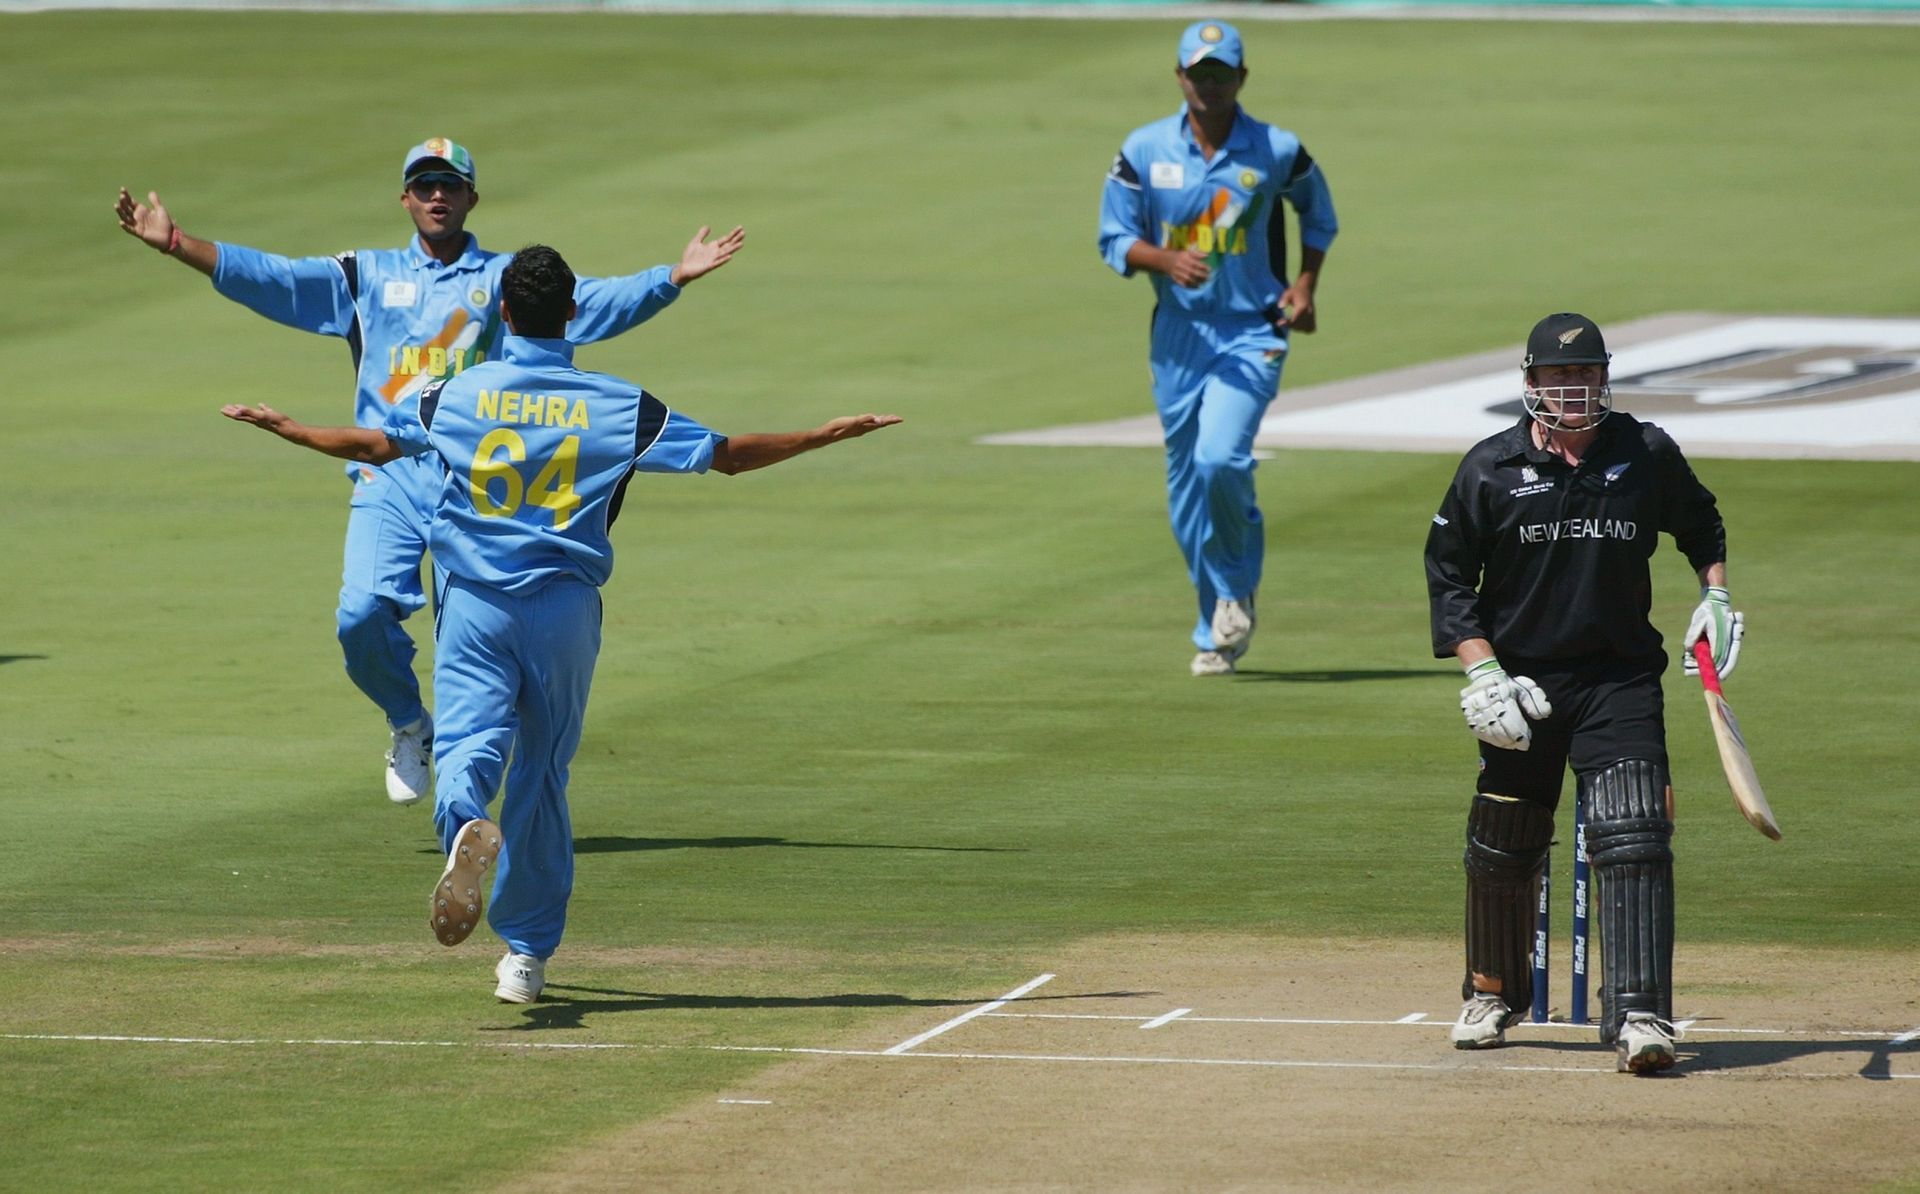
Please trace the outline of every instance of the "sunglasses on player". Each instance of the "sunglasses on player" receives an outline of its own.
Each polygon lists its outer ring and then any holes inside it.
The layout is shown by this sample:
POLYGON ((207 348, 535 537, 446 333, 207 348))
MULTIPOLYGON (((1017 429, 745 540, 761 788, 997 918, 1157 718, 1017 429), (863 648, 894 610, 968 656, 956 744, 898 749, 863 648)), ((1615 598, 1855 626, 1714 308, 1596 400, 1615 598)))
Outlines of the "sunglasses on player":
POLYGON ((443 190, 451 193, 463 190, 468 186, 466 179, 456 174, 443 172, 432 172, 414 176, 407 181, 407 189, 419 198, 429 197, 437 190, 443 190))

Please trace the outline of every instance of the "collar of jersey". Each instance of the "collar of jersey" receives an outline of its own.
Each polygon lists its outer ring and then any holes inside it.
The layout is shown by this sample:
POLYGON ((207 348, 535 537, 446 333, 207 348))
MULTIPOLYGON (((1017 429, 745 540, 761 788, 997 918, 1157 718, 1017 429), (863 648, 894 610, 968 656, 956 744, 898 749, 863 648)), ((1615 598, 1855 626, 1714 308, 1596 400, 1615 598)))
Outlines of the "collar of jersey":
MULTIPOLYGON (((484 264, 476 238, 470 233, 465 233, 466 240, 461 256, 444 268, 450 271, 461 271, 477 269, 484 264)), ((421 247, 420 238, 417 233, 408 243, 410 264, 417 269, 430 267, 438 262, 421 247)))
MULTIPOLYGON (((1248 149, 1252 143, 1250 119, 1242 108, 1236 105, 1235 118, 1226 142, 1222 147, 1221 161, 1229 151, 1248 149)), ((1189 120, 1189 106, 1183 104, 1179 116, 1179 128, 1183 139, 1190 150, 1197 153, 1199 148, 1194 138, 1189 120)))
MULTIPOLYGON (((1531 415, 1523 414, 1518 422, 1508 433, 1502 447, 1501 462, 1522 458, 1537 463, 1565 463, 1559 456, 1533 444, 1530 427, 1533 420, 1531 415)), ((1594 448, 1584 459, 1589 461, 1598 457, 1599 451, 1609 445, 1616 434, 1623 412, 1614 411, 1600 425, 1594 448)))
POLYGON ((550 365, 571 366, 574 344, 562 338, 544 338, 520 337, 509 333, 503 339, 503 354, 505 359, 513 363, 533 366, 550 365))

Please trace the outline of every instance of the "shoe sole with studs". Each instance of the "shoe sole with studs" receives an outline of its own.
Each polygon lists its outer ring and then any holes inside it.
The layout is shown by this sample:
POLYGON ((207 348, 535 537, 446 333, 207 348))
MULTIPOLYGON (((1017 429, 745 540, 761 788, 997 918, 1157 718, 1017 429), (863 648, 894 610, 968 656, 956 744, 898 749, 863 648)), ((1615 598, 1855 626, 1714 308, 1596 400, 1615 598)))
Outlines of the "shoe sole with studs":
POLYGON ((484 903, 481 891, 483 875, 498 857, 501 843, 500 828, 490 820, 480 819, 469 822, 461 828, 449 853, 447 865, 433 892, 430 913, 430 925, 438 941, 445 946, 455 946, 465 941, 479 924, 484 903))

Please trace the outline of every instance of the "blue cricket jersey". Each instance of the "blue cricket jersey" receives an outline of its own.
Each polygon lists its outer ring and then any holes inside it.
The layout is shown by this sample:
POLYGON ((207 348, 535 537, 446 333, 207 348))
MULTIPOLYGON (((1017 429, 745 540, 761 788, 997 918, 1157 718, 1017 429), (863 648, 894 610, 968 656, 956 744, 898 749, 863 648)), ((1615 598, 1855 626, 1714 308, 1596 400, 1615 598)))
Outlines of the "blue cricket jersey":
POLYGON ((705 472, 721 435, 669 409, 642 388, 617 377, 575 369, 569 341, 506 336, 501 357, 468 367, 455 377, 430 383, 389 413, 379 428, 407 455, 443 466, 443 482, 427 542, 438 564, 454 576, 516 594, 530 592, 563 575, 601 586, 612 572, 612 548, 607 534, 633 472, 705 472))
POLYGON ((1196 248, 1207 254, 1212 276, 1199 288, 1180 287, 1163 274, 1150 273, 1159 303, 1198 317, 1266 314, 1286 287, 1286 232, 1280 199, 1284 196, 1298 214, 1303 244, 1324 251, 1336 237, 1338 226, 1326 178, 1294 133, 1257 121, 1238 108, 1227 140, 1210 163, 1194 140, 1184 105, 1180 112, 1140 128, 1127 137, 1108 174, 1103 193, 1098 247, 1112 269, 1129 277, 1125 254, 1136 240, 1171 249, 1196 248))
MULTIPOLYGON (((421 249, 417 236, 401 249, 353 251, 330 257, 290 258, 221 242, 212 282, 218 293, 282 324, 347 340, 356 373, 355 424, 380 428, 393 406, 434 380, 458 376, 463 370, 498 356, 505 329, 499 315, 499 279, 512 255, 483 250, 469 233, 464 253, 446 266, 421 249)), ((670 281, 671 268, 663 264, 633 276, 578 279, 575 296, 579 311, 568 327, 568 338, 578 344, 611 338, 646 320, 676 299, 682 289, 670 281)))

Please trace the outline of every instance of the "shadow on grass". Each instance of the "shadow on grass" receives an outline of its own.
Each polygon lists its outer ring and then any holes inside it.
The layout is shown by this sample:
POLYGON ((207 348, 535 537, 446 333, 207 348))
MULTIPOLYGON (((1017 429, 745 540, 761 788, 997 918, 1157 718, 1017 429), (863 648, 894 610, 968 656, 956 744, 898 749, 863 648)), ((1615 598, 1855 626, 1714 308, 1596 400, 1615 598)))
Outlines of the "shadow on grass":
POLYGON ((48 659, 46 655, 32 654, 19 654, 15 655, 0 655, 0 665, 23 661, 42 661, 48 659))
MULTIPOLYGON (((1864 1038, 1832 1040, 1683 1040, 1677 1045, 1678 1059, 1675 1067, 1658 1077, 1673 1078, 1730 1071, 1763 1069, 1802 1059, 1826 1056, 1859 1059, 1858 1077, 1876 1081, 1894 1081, 1892 1063, 1895 1056, 1920 1057, 1920 1039, 1904 1041, 1864 1038)), ((1509 1050, 1530 1050, 1591 1055, 1598 1067, 1612 1064, 1613 1048, 1593 1041, 1528 1040, 1509 1043, 1509 1050)))
MULTIPOLYGON (((574 844, 575 854, 609 853, 685 849, 733 849, 767 847, 864 850, 906 850, 911 851, 1025 853, 1027 848, 988 847, 800 841, 768 836, 751 836, 692 838, 659 838, 607 835, 576 838, 574 844)), ((418 849, 417 853, 444 856, 443 851, 431 847, 418 849)))
POLYGON ((693 838, 661 838, 614 836, 577 837, 574 843, 576 854, 677 849, 724 849, 768 847, 827 849, 913 850, 947 852, 1028 852, 1021 848, 951 846, 800 841, 768 836, 752 836, 693 838))
POLYGON ((1240 668, 1235 670, 1234 677, 1238 681, 1257 682, 1327 683, 1346 683, 1366 681, 1440 677, 1461 678, 1458 669, 1388 669, 1273 671, 1240 668))
MULTIPOLYGON (((811 1008, 972 1008, 990 1002, 998 996, 954 998, 916 998, 890 993, 847 993, 807 996, 713 995, 684 993, 642 992, 548 983, 536 1004, 525 1009, 523 1024, 481 1030, 519 1032, 582 1028, 587 1015, 666 1010, 717 1010, 811 1008), (578 998, 575 993, 613 998, 578 998)), ((1025 995, 1018 1001, 1023 1004, 1053 1000, 1136 998, 1161 994, 1153 991, 1116 991, 1050 995, 1025 995)))

